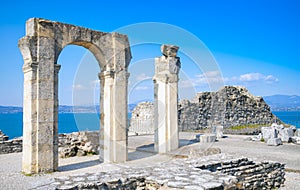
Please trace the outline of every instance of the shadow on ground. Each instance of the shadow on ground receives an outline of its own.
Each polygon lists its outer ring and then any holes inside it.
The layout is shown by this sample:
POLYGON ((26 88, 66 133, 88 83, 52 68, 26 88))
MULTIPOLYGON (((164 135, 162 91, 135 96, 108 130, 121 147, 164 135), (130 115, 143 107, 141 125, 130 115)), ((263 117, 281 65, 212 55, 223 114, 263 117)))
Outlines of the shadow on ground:
POLYGON ((65 165, 63 166, 59 166, 58 171, 67 171, 76 170, 84 168, 92 167, 93 166, 98 165, 102 162, 99 161, 99 159, 95 159, 95 160, 86 161, 84 162, 80 162, 72 164, 65 165))
MULTIPOLYGON (((154 143, 150 143, 152 144, 143 145, 135 148, 133 147, 129 147, 129 150, 135 150, 134 152, 130 152, 128 155, 128 158, 130 161, 135 160, 141 159, 156 155, 157 153, 154 149, 154 143)), ((197 143, 199 142, 195 139, 190 140, 186 139, 180 139, 179 142, 179 148, 190 145, 197 143)))

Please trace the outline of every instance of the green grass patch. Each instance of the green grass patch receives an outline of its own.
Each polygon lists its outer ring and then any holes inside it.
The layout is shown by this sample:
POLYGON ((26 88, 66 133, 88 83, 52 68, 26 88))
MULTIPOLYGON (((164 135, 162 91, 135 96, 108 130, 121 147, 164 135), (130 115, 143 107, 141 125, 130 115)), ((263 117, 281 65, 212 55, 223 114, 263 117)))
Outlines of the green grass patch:
POLYGON ((30 177, 34 175, 34 174, 29 173, 29 174, 24 172, 20 172, 25 176, 30 177))
POLYGON ((228 129, 235 130, 250 129, 256 129, 261 127, 270 126, 272 125, 269 124, 250 124, 248 125, 233 126, 228 129))

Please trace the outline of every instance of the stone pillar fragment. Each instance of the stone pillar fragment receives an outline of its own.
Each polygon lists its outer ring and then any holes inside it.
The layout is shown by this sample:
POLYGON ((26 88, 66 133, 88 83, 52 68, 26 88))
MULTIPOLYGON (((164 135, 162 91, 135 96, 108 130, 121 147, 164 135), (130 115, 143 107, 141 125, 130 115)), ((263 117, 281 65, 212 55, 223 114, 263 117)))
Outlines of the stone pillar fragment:
POLYGON ((155 75, 153 79, 154 83, 154 98, 155 132, 155 150, 160 153, 165 153, 177 149, 179 145, 178 122, 178 114, 177 110, 178 102, 178 74, 181 66, 179 57, 176 56, 178 51, 179 47, 170 45, 162 45, 161 48, 162 56, 158 58, 155 58, 155 75))

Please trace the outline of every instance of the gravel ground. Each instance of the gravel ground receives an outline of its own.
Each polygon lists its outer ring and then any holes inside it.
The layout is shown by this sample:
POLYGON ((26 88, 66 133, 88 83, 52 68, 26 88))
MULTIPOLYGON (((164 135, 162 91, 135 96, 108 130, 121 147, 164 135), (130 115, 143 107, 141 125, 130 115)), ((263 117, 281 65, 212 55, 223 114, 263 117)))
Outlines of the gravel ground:
MULTIPOLYGON (((22 153, 17 153, 2 155, 0 155, 0 189, 30 189, 30 188, 51 182, 56 177, 71 175, 79 173, 87 173, 111 170, 117 170, 121 167, 133 167, 150 166, 162 162, 167 162, 172 159, 181 157, 177 155, 188 155, 191 149, 202 151, 211 148, 220 148, 223 153, 239 156, 247 157, 255 161, 261 161, 268 160, 280 162, 286 164, 286 168, 298 171, 300 171, 300 145, 286 144, 276 147, 268 146, 264 143, 260 142, 253 142, 245 140, 247 136, 238 136, 230 135, 226 138, 223 138, 214 143, 201 144, 194 141, 195 134, 191 133, 181 133, 180 136, 181 141, 180 142, 181 148, 171 154, 160 155, 153 153, 153 136, 149 135, 145 136, 135 136, 129 137, 129 153, 128 157, 129 161, 123 164, 100 164, 98 160, 98 156, 94 156, 76 157, 59 160, 59 172, 55 172, 50 174, 37 175, 33 176, 26 176, 21 173, 21 167, 22 153)), ((300 172, 287 172, 285 187, 280 188, 286 190, 300 189, 300 172)))

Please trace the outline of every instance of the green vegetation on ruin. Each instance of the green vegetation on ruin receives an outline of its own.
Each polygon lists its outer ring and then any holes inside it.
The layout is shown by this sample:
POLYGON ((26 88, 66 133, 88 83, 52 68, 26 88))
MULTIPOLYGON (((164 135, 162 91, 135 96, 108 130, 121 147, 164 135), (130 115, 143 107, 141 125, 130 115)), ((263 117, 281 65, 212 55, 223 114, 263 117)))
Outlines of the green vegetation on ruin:
POLYGON ((257 129, 262 127, 271 126, 271 124, 247 124, 249 125, 245 125, 233 126, 227 129, 236 130, 251 129, 257 129))

